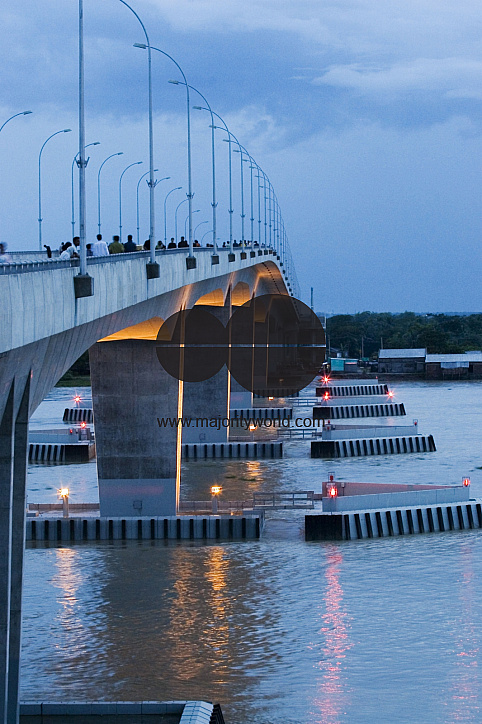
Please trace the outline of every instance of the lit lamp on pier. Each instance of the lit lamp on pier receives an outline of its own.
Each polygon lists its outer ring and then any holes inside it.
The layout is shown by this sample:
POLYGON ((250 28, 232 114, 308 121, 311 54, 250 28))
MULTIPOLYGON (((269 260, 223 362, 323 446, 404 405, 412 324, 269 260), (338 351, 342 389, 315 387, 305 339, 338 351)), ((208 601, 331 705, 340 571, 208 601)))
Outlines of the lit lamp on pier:
POLYGON ((62 500, 63 508, 63 518, 69 518, 69 488, 62 488, 58 490, 58 498, 62 500))
POLYGON ((464 477, 463 480, 463 486, 465 487, 469 487, 471 482, 469 477, 464 477))
POLYGON ((222 491, 222 487, 220 486, 215 485, 211 487, 212 503, 212 511, 213 515, 217 515, 218 513, 218 497, 222 491))

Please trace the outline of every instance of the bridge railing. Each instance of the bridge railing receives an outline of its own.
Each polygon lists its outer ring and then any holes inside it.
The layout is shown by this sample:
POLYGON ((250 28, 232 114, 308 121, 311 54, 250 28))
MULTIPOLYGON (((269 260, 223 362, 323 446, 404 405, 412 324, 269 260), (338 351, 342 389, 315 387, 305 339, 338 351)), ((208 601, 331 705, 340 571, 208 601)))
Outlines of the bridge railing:
MULTIPOLYGON (((10 255, 12 260, 8 263, 0 263, 0 275, 7 275, 49 270, 53 268, 78 268, 80 264, 79 259, 62 260, 57 257, 48 258, 46 252, 30 252, 14 252, 10 255)), ((288 285, 292 295, 299 298, 300 291, 290 254, 281 252, 269 247, 256 246, 254 247, 235 247, 234 254, 248 254, 250 258, 260 259, 266 255, 275 255, 280 264, 281 271, 288 285), (253 258, 250 252, 256 253, 253 258)), ((94 257, 87 257, 87 266, 105 263, 116 263, 131 258, 143 258, 149 259, 149 251, 137 251, 94 257)), ((156 256, 160 259, 166 255, 170 256, 174 254, 185 255, 189 254, 189 249, 157 249, 156 256)), ((214 248, 199 247, 195 249, 195 254, 214 254, 214 248)), ((230 253, 230 248, 219 247, 216 252, 217 254, 230 253)))

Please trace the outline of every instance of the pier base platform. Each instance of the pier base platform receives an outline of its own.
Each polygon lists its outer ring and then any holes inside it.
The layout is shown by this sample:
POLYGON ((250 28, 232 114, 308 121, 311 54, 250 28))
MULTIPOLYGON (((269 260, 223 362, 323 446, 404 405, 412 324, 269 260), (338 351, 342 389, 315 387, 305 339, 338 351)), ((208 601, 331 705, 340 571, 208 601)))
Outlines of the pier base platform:
POLYGON ((458 531, 482 528, 482 500, 470 500, 464 503, 435 505, 422 505, 414 507, 387 508, 341 512, 305 516, 305 541, 344 540, 356 540, 435 532, 458 531))

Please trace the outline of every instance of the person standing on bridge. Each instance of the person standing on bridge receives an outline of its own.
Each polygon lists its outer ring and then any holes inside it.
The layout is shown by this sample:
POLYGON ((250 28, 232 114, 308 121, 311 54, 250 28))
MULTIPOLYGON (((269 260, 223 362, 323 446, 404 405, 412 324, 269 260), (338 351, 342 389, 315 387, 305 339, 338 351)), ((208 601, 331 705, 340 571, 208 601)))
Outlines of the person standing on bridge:
POLYGON ((0 264, 8 264, 12 263, 12 259, 11 257, 7 252, 7 244, 5 243, 0 243, 0 264))
POLYGON ((109 250, 105 241, 103 241, 101 234, 97 234, 96 240, 92 247, 93 256, 97 257, 102 256, 109 256, 109 250))
POLYGON ((137 245, 133 242, 133 238, 131 234, 127 236, 127 241, 124 245, 124 252, 133 252, 137 251, 137 245))
POLYGON ((120 243, 120 239, 118 235, 114 235, 112 243, 109 246, 109 253, 112 254, 124 253, 124 248, 123 244, 120 243))

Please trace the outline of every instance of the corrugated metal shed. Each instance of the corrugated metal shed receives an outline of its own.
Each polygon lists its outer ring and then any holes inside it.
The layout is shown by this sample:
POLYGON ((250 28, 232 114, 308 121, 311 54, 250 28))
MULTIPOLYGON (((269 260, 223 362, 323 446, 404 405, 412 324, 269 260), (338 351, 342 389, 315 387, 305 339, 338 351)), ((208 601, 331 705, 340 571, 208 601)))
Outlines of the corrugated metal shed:
POLYGON ((418 358, 425 358, 426 354, 426 348, 409 348, 405 349, 379 349, 379 359, 395 359, 418 358))
POLYGON ((468 352, 461 354, 426 354, 426 363, 463 363, 482 362, 482 352, 478 351, 468 352))

